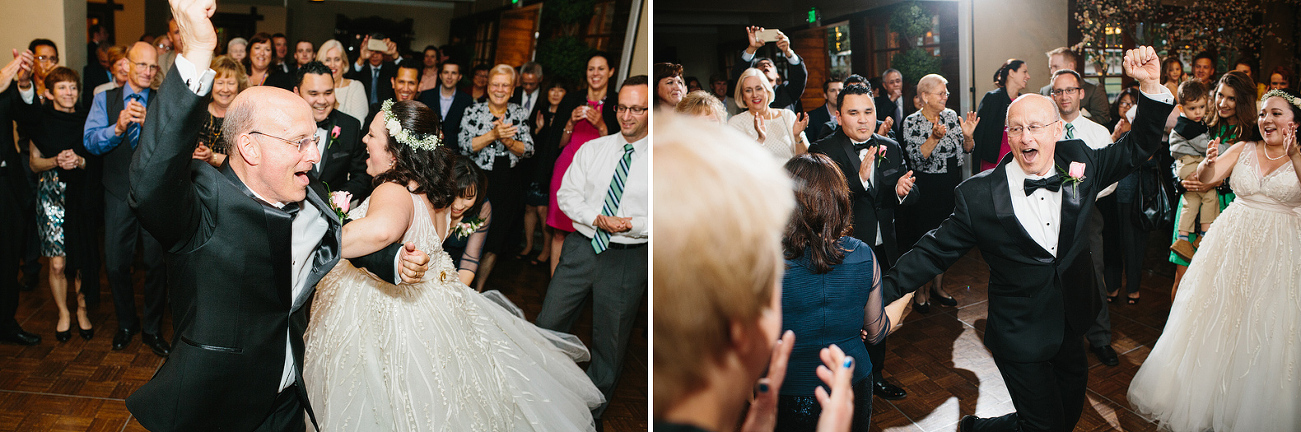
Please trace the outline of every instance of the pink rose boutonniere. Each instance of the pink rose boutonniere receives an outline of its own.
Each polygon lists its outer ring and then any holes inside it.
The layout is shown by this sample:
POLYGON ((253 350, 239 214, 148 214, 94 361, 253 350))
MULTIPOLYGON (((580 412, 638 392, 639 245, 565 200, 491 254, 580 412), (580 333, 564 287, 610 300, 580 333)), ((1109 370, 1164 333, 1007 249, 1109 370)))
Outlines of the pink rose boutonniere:
POLYGON ((331 147, 334 144, 341 132, 340 126, 335 125, 331 131, 331 137, 329 145, 327 145, 327 149, 331 147))
POLYGON ((1060 172, 1068 177, 1064 182, 1069 182, 1073 183, 1073 192, 1078 193, 1077 187, 1086 177, 1084 175, 1086 164, 1082 162, 1071 162, 1069 166, 1069 170, 1062 170, 1060 166, 1057 167, 1060 172))
POLYGON ((352 196, 350 192, 342 191, 339 191, 330 193, 330 203, 336 215, 341 222, 347 219, 347 212, 350 208, 352 196))

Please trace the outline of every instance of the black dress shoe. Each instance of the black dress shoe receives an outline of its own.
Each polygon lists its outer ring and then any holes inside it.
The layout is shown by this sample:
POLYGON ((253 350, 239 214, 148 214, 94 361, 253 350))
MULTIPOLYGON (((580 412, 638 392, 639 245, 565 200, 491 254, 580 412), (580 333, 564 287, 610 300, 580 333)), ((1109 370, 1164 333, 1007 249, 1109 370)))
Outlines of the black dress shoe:
POLYGON ((68 342, 71 338, 71 329, 64 331, 55 331, 56 340, 59 342, 68 342))
POLYGON ((123 350, 130 342, 133 337, 133 331, 126 329, 120 329, 115 335, 113 339, 112 346, 112 350, 123 350))
POLYGON ((1091 347, 1091 349, 1098 358, 1100 362, 1108 366, 1117 366, 1119 362, 1118 356, 1114 349, 1109 345, 1105 345, 1100 347, 1091 347))
POLYGON ((0 341, 30 346, 37 345, 41 340, 40 336, 23 330, 20 328, 14 332, 0 336, 0 341))
POLYGON ((142 341, 145 345, 149 346, 156 355, 164 357, 168 356, 170 353, 170 345, 159 335, 155 335, 146 333, 142 333, 142 341))
POLYGON ((882 380, 876 381, 873 386, 873 393, 878 396, 888 400, 898 400, 906 397, 907 393, 901 388, 883 379, 882 380))

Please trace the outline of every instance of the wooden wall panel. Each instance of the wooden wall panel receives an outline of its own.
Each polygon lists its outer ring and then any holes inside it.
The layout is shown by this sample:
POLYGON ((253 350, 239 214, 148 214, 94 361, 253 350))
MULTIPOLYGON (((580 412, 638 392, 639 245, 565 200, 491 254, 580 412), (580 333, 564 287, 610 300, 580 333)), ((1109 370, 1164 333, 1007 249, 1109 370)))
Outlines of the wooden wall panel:
POLYGON ((822 90, 822 83, 827 79, 830 59, 826 47, 826 27, 819 27, 811 29, 798 31, 789 34, 792 48, 801 59, 808 71, 808 78, 806 88, 801 99, 803 109, 807 111, 820 106, 825 102, 822 90))
POLYGON ((497 40, 494 64, 506 64, 514 67, 518 67, 527 62, 532 60, 535 46, 535 39, 540 9, 538 5, 505 11, 501 13, 497 40))

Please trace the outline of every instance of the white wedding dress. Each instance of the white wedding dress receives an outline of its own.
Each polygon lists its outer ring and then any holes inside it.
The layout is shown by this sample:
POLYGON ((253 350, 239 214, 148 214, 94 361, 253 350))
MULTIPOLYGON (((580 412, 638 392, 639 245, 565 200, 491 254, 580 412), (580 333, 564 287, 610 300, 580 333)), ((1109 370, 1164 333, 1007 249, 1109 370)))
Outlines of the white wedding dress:
POLYGON ((1290 162, 1261 177, 1254 146, 1246 146, 1233 169, 1231 183, 1237 198, 1215 221, 1185 273, 1162 334, 1130 385, 1128 399, 1139 413, 1175 432, 1301 431, 1301 185, 1290 162))
MULTIPOLYGON (((604 398, 575 362, 587 360, 588 350, 572 336, 543 330, 521 318, 522 312, 496 291, 480 294, 461 283, 421 197, 412 195, 416 214, 402 241, 413 242, 432 259, 424 282, 394 286, 343 260, 319 283, 305 337, 304 382, 316 417, 323 431, 594 431, 591 412, 604 398)), ((354 219, 364 216, 370 204, 369 198, 349 214, 354 219)))

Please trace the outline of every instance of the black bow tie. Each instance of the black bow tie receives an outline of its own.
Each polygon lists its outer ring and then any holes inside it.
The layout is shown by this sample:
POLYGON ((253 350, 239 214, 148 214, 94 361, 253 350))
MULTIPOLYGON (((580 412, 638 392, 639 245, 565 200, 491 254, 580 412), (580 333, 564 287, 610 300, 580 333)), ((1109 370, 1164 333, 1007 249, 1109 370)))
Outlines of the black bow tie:
POLYGON ((852 143, 855 152, 859 152, 863 150, 867 150, 871 148, 877 146, 873 142, 869 140, 869 141, 862 143, 852 143))
POLYGON ((302 202, 292 202, 284 205, 285 206, 281 209, 288 214, 292 221, 296 216, 302 209, 302 202))
POLYGON ((1055 174, 1055 175, 1045 178, 1035 180, 1029 179, 1024 179, 1024 191, 1027 196, 1034 192, 1036 189, 1043 188, 1053 192, 1059 191, 1064 179, 1060 174, 1055 174))
POLYGON ((330 128, 332 121, 333 120, 327 117, 326 119, 316 123, 319 129, 327 130, 327 132, 330 128))

